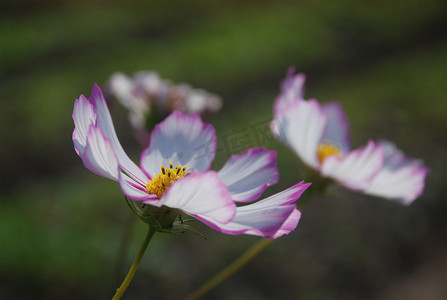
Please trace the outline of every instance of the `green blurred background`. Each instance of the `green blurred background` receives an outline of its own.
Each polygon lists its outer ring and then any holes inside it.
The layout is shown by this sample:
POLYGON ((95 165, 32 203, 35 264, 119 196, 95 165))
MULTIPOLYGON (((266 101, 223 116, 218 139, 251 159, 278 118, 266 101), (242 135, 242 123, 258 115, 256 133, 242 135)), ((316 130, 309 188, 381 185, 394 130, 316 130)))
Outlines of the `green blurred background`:
MULTIPOLYGON (((217 128, 219 148, 227 137, 240 132, 254 133, 251 129, 272 119, 272 102, 289 65, 307 74, 306 97, 323 101, 340 100, 350 119, 354 147, 362 146, 369 138, 392 140, 411 157, 422 158, 431 169, 423 196, 407 207, 382 199, 360 195, 334 187, 327 196, 314 196, 306 207, 297 230, 278 240, 247 266, 208 295, 212 299, 447 299, 447 210, 445 177, 447 161, 447 6, 445 1, 336 1, 262 3, 242 4, 235 2, 133 2, 126 4, 116 1, 95 3, 2 1, 0 5, 0 133, 1 198, 0 210, 0 299, 96 299, 109 297, 115 287, 116 259, 130 212, 117 185, 88 171, 73 150, 71 137, 73 126, 71 117, 74 99, 82 93, 89 95, 93 82, 103 86, 112 72, 121 71, 130 74, 139 70, 154 70, 175 82, 186 82, 222 96, 225 102, 222 112, 207 120, 217 128)), ((184 296, 260 239, 252 236, 226 236, 197 223, 195 227, 207 236, 207 241, 189 232, 180 237, 160 234, 154 238, 135 278, 125 295, 126 299, 176 299, 184 296)), ((249 139, 246 146, 264 146, 278 151, 280 182, 265 193, 269 195, 304 179, 299 159, 277 141, 249 139)), ((141 149, 134 140, 123 107, 112 104, 111 109, 120 140, 137 161, 141 149)), ((145 226, 138 220, 132 228, 127 255, 119 275, 124 276, 144 238, 145 226)), ((221 148, 213 166, 218 169, 233 152, 221 148)))

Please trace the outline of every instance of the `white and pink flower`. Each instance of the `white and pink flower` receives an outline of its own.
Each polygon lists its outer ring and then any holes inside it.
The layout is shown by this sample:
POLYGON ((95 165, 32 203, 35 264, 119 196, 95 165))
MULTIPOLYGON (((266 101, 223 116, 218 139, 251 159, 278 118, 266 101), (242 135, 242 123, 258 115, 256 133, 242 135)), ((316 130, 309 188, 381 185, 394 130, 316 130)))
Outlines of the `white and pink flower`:
POLYGON ((129 119, 133 127, 137 130, 145 129, 148 116, 152 110, 163 119, 166 116, 172 111, 177 110, 186 113, 198 112, 198 114, 213 113, 221 109, 222 105, 222 101, 220 97, 201 89, 196 89, 185 83, 175 84, 168 80, 161 78, 158 73, 151 71, 139 71, 130 76, 120 72, 113 73, 108 81, 106 91, 113 97, 117 99, 121 104, 129 110, 129 119))
POLYGON ((252 148, 239 155, 233 155, 219 172, 209 170, 216 151, 216 137, 213 125, 203 123, 198 114, 194 113, 186 115, 176 110, 155 127, 151 134, 149 146, 141 153, 141 167, 137 166, 126 154, 118 140, 106 102, 100 88, 95 84, 89 99, 82 95, 75 101, 73 115, 75 126, 73 134, 74 147, 86 167, 96 174, 118 182, 123 193, 132 200, 154 207, 168 207, 181 214, 188 214, 217 230, 229 234, 250 234, 270 238, 276 238, 295 229, 301 216, 294 203, 310 184, 301 182, 282 192, 257 202, 238 207, 235 202, 249 203, 257 200, 268 186, 277 182, 279 177, 276 166, 276 153, 262 148, 252 148), (205 145, 210 152, 205 155, 199 151, 205 145))
POLYGON ((274 104, 274 119, 271 125, 272 132, 276 137, 287 145, 301 158, 304 163, 324 176, 333 179, 345 187, 374 195, 396 200, 407 205, 411 203, 422 194, 428 169, 421 162, 406 158, 401 151, 389 142, 380 142, 376 143, 370 140, 365 147, 350 151, 350 139, 348 119, 340 103, 332 102, 321 104, 315 99, 303 100, 303 94, 304 82, 305 78, 303 74, 294 75, 292 68, 283 82, 281 92, 274 104))

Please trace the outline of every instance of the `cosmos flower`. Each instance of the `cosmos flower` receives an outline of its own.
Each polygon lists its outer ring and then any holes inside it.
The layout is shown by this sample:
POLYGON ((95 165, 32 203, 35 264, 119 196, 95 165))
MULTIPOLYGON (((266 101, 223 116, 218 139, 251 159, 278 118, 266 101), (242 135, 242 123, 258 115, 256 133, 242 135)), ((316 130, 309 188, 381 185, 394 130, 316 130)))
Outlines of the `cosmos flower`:
POLYGON ((236 202, 248 203, 257 200, 268 186, 277 182, 279 177, 276 166, 276 153, 262 148, 250 148, 241 154, 232 156, 219 172, 209 170, 216 151, 216 135, 212 125, 203 123, 198 113, 184 114, 176 110, 155 127, 151 134, 149 146, 141 153, 141 168, 129 159, 118 140, 106 102, 100 89, 95 83, 89 100, 83 94, 75 101, 73 115, 75 126, 73 134, 74 147, 86 167, 98 175, 117 181, 123 193, 132 200, 130 206, 143 220, 153 222, 162 229, 169 229, 178 215, 187 214, 217 230, 229 234, 249 234, 272 238, 287 234, 296 227, 301 216, 294 203, 309 185, 301 182, 282 192, 257 202, 237 207, 236 202), (200 149, 206 146, 207 150, 206 156, 200 149))
POLYGON ((129 112, 129 120, 139 140, 146 145, 148 139, 147 130, 152 124, 147 124, 150 117, 156 116, 156 122, 163 119, 170 113, 175 110, 185 113, 197 112, 199 114, 215 113, 222 108, 222 101, 220 97, 201 89, 195 89, 186 83, 174 84, 168 80, 162 79, 156 72, 148 71, 141 71, 135 73, 130 77, 123 73, 119 72, 113 73, 108 82, 106 90, 109 95, 119 101, 129 112))
POLYGON ((427 169, 421 162, 407 158, 392 144, 388 142, 382 142, 376 143, 370 140, 364 147, 354 150, 350 150, 350 139, 348 119, 341 105, 337 102, 332 102, 321 104, 315 99, 303 100, 304 74, 295 75, 289 70, 287 78, 283 81, 281 93, 274 102, 274 120, 271 125, 272 132, 280 140, 290 147, 302 160, 306 165, 320 173, 324 177, 331 178, 340 184, 350 189, 364 192, 369 194, 396 200, 404 204, 411 204, 423 192, 427 169))

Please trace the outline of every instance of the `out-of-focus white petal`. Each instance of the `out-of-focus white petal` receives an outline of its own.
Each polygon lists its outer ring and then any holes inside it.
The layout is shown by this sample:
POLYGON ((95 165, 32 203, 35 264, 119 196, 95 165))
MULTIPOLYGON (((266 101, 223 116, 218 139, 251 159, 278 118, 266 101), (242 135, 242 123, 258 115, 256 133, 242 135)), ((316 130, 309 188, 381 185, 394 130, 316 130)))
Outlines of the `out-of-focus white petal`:
POLYGON ((368 187, 366 188, 365 193, 368 194, 387 198, 394 199, 403 204, 407 205, 411 204, 414 200, 422 194, 425 183, 425 178, 428 172, 426 168, 411 166, 406 167, 402 167, 394 171, 387 169, 381 170, 373 179, 368 187))
POLYGON ((219 177, 226 186, 227 186, 234 201, 241 202, 249 202, 258 199, 264 191, 267 186, 274 184, 278 181, 279 177, 276 165, 276 151, 269 151, 263 148, 251 148, 239 155, 233 155, 218 173, 219 177))
POLYGON ((213 228, 224 233, 233 235, 242 234, 258 235, 267 238, 277 238, 294 230, 298 224, 301 214, 296 208, 295 202, 308 187, 310 183, 305 184, 301 182, 288 189, 260 201, 256 203, 237 208, 236 215, 232 221, 227 224, 223 224, 213 221, 208 218, 201 218, 201 221, 213 228))
POLYGON ((336 102, 329 102, 321 105, 323 111, 328 118, 328 122, 327 124, 325 133, 323 137, 323 141, 327 141, 334 145, 339 146, 343 155, 349 152, 350 148, 350 141, 349 122, 344 110, 340 103, 336 102))
POLYGON ((73 141, 76 151, 79 155, 83 153, 86 145, 87 136, 90 126, 91 125, 96 123, 96 115, 94 112, 93 106, 91 104, 82 94, 78 99, 75 100, 73 113, 72 116, 74 121, 75 127, 73 134, 73 141))
POLYGON ((117 159, 113 150, 110 142, 104 135, 100 128, 97 128, 91 125, 87 135, 86 146, 84 152, 80 156, 82 159, 84 164, 89 170, 98 175, 104 177, 108 178, 117 182, 118 178, 119 168, 117 159))
POLYGON ((141 167, 152 177, 159 173, 161 165, 167 165, 171 162, 175 165, 187 166, 189 170, 193 170, 202 172, 208 170, 215 155, 216 149, 216 139, 214 127, 212 125, 203 123, 199 115, 195 113, 185 115, 178 111, 174 111, 162 122, 157 125, 151 134, 149 147, 143 151, 141 159, 141 167))
POLYGON ((101 90, 97 84, 94 84, 89 100, 93 107, 97 117, 97 127, 101 128, 104 134, 110 141, 119 163, 121 168, 134 175, 139 178, 144 178, 145 176, 138 166, 129 158, 123 149, 120 143, 116 134, 110 114, 105 100, 101 90))
POLYGON ((148 204, 155 205, 159 207, 163 205, 173 208, 177 208, 190 215, 197 218, 205 218, 224 224, 230 222, 234 217, 236 210, 236 206, 233 201, 226 186, 221 182, 215 170, 205 172, 194 172, 174 182, 165 192, 158 203, 148 202, 148 204))
POLYGON ((305 75, 301 73, 294 75, 295 70, 291 66, 288 70, 286 77, 281 84, 281 91, 279 95, 276 99, 274 103, 274 115, 276 116, 284 112, 287 106, 292 102, 297 99, 303 99, 304 95, 304 91, 305 75))
POLYGON ((136 96, 134 93, 135 86, 131 78, 125 74, 120 72, 115 72, 110 78, 108 84, 108 89, 110 92, 121 104, 127 108, 131 108, 133 104, 132 104, 135 100, 136 96))
POLYGON ((335 156, 330 156, 325 159, 320 167, 320 171, 323 176, 330 177, 347 187, 356 190, 360 190, 365 188, 379 171, 382 168, 384 159, 384 150, 382 146, 376 145, 373 141, 369 141, 367 145, 363 148, 351 151, 345 156, 341 158, 335 156))
POLYGON ((158 96, 158 93, 165 83, 162 80, 158 74, 158 73, 150 71, 140 71, 136 73, 135 73, 133 77, 134 77, 134 83, 138 89, 141 89, 141 91, 149 96, 153 97, 154 96, 158 96))
MULTIPOLYGON (((200 114, 208 112, 216 112, 221 108, 222 104, 222 100, 217 96, 207 92, 207 91, 200 89, 193 89, 191 88, 188 92, 183 95, 184 99, 184 104, 183 111, 188 113, 192 112, 196 112, 200 114)), ((177 107, 181 110, 181 107, 177 107)))
POLYGON ((327 117, 323 112, 319 104, 316 100, 312 99, 308 101, 302 100, 296 100, 289 104, 284 113, 278 115, 271 124, 272 133, 280 140, 289 146, 306 164, 315 169, 318 169, 319 164, 317 156, 317 152, 318 146, 322 139, 327 123, 327 117))
POLYGON ((142 78, 138 77, 134 80, 125 74, 120 72, 116 72, 110 77, 108 84, 108 89, 113 96, 125 107, 129 110, 129 115, 130 121, 133 127, 139 129, 145 128, 145 116, 149 110, 148 96, 147 96, 144 84, 146 83, 142 78))
POLYGON ((401 203, 407 205, 411 204, 414 200, 422 194, 425 184, 425 180, 428 170, 421 161, 407 158, 400 150, 396 148, 394 144, 385 141, 379 143, 385 148, 385 161, 383 167, 377 175, 372 180, 370 184, 365 190, 366 194, 374 195, 396 200, 401 203))

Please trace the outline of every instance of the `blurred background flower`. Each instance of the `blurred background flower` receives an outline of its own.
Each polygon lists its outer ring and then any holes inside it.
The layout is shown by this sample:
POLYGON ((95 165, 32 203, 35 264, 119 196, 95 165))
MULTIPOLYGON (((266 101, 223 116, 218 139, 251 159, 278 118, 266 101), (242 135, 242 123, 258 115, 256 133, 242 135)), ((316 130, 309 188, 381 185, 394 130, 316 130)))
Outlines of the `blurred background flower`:
POLYGON ((154 125, 162 121, 172 111, 177 110, 186 113, 196 112, 200 114, 215 113, 222 107, 222 102, 221 98, 202 89, 194 89, 190 85, 183 83, 175 85, 168 80, 162 79, 156 72, 150 71, 140 71, 133 74, 132 78, 120 72, 113 73, 108 82, 106 89, 106 97, 115 98, 125 107, 129 110, 129 120, 139 142, 145 147, 149 141, 149 136, 148 132, 152 129, 154 125))
MULTIPOLYGON (((261 146, 278 151, 279 183, 267 191, 264 197, 282 190, 303 179, 302 168, 295 155, 269 134, 273 102, 279 91, 279 83, 288 67, 294 66, 310 78, 305 93, 323 102, 339 100, 350 117, 352 148, 360 147, 369 138, 391 140, 410 157, 421 158, 431 170, 423 195, 408 207, 335 188, 330 195, 314 197, 303 212, 298 230, 274 243, 251 263, 211 293, 209 297, 224 299, 326 299, 330 298, 395 299, 446 299, 447 237, 446 165, 447 127, 447 8, 444 1, 342 2, 331 1, 248 4, 206 2, 190 3, 133 2, 128 4, 117 2, 0 2, 0 93, 0 164, 2 171, 0 213, 0 298, 70 299, 108 297, 112 289, 114 263, 129 210, 116 184, 93 174, 83 167, 73 148, 71 138, 73 101, 81 93, 88 94, 94 81, 103 86, 114 71, 132 74, 139 70, 153 70, 174 82, 184 82, 221 96, 225 103, 220 112, 203 120, 213 124, 219 134, 213 169, 219 169, 232 154, 241 153, 245 148, 261 146)), ((251 236, 225 236, 203 226, 198 229, 207 236, 208 241, 188 233, 181 237, 162 235, 155 237, 135 279, 126 294, 130 299, 147 297, 166 299, 179 298, 192 290, 259 239, 251 236)), ((115 104, 111 109, 120 140, 134 160, 138 161, 140 147, 135 140, 127 118, 127 110, 115 104)), ((145 231, 144 224, 135 223, 125 267, 131 264, 145 231)))
POLYGON ((287 77, 283 82, 281 92, 275 101, 273 110, 275 117, 271 124, 271 129, 275 137, 291 148, 304 163, 324 177, 330 178, 340 184, 350 189, 394 200, 407 205, 411 204, 424 190, 426 174, 430 171, 424 166, 422 161, 408 158, 391 142, 383 141, 375 143, 370 139, 365 147, 358 149, 350 150, 350 133, 349 122, 342 105, 338 102, 328 102, 321 104, 315 99, 303 100, 303 88, 304 74, 295 75, 289 70, 287 77))

